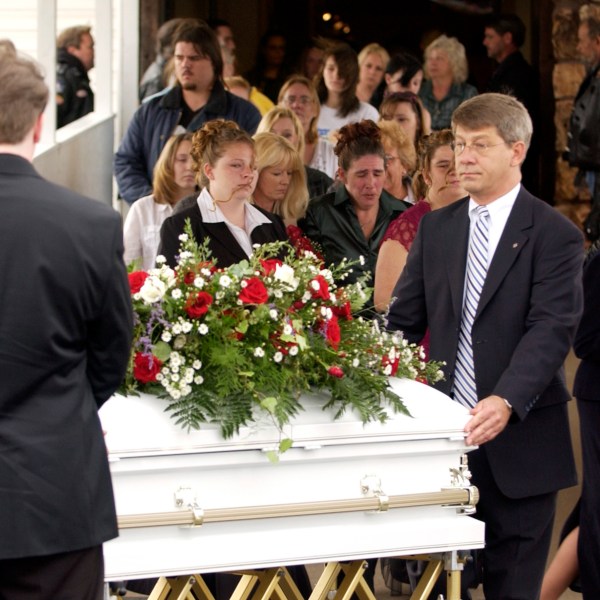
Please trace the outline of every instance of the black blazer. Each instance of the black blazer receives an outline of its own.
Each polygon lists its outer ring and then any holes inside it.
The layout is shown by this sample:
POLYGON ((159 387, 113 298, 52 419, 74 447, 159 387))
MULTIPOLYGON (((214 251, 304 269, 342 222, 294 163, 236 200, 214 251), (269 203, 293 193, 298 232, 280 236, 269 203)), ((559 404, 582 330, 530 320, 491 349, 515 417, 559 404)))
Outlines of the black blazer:
MULTIPOLYGON (((582 307, 581 272, 583 241, 581 232, 559 213, 521 187, 489 268, 472 331, 476 380, 479 399, 495 394, 507 399, 514 407, 514 414, 505 430, 485 447, 495 480, 503 493, 512 498, 528 497, 576 484, 566 404, 570 397, 564 381, 563 364, 571 345, 582 307)), ((469 231, 468 202, 467 197, 445 208, 431 212, 423 218, 403 272, 393 294, 397 299, 390 308, 389 328, 403 331, 410 342, 420 342, 428 326, 430 330, 430 359, 445 361, 446 380, 436 386, 446 394, 451 393, 461 315, 469 231)))
POLYGON ((596 252, 584 269, 583 281, 584 287, 584 309, 581 321, 575 338, 574 347, 576 356, 581 359, 575 378, 573 392, 575 397, 585 400, 600 401, 600 250, 596 252))
POLYGON ((96 410, 111 396, 123 378, 130 351, 132 324, 130 294, 123 258, 122 226, 120 216, 107 206, 41 179, 29 162, 15 155, 0 154, 0 382, 0 560, 52 554, 92 547, 118 535, 106 447, 96 410))
MULTIPOLYGON (((180 242, 179 237, 184 231, 185 220, 189 217, 195 237, 201 244, 205 239, 209 239, 209 247, 219 267, 226 267, 248 258, 246 254, 224 222, 216 223, 203 223, 201 212, 196 202, 189 207, 177 212, 165 220, 161 228, 161 241, 159 246, 158 253, 164 256, 171 267, 176 266, 176 257, 179 253, 180 242)), ((252 232, 250 237, 253 243, 260 244, 278 241, 287 241, 288 239, 284 223, 280 217, 254 206, 258 210, 267 216, 271 220, 271 224, 263 224, 256 227, 252 232)))

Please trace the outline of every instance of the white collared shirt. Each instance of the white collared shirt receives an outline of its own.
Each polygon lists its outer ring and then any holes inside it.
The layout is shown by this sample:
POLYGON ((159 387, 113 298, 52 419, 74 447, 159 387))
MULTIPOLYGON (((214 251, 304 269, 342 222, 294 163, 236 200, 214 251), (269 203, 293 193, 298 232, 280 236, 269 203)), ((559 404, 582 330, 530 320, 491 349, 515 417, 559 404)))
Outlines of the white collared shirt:
MULTIPOLYGON (((519 183, 506 194, 486 205, 489 213, 490 221, 490 225, 488 237, 488 268, 491 262, 511 211, 520 190, 521 184, 519 183)), ((470 235, 472 234, 476 220, 475 211, 478 205, 471 197, 469 203, 470 235)))
POLYGON ((263 224, 270 224, 272 221, 248 202, 245 203, 245 228, 240 228, 227 220, 217 203, 215 203, 207 188, 203 188, 197 200, 198 206, 202 216, 202 220, 206 223, 225 223, 225 224, 248 257, 252 256, 253 250, 253 244, 250 236, 253 230, 257 227, 263 224))

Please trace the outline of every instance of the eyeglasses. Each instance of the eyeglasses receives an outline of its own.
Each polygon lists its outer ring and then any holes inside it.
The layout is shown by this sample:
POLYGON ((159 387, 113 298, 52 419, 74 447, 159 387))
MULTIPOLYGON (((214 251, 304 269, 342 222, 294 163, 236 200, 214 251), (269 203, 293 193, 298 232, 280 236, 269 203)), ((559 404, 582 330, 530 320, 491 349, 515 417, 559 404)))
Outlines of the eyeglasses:
POLYGON ((289 105, 291 105, 297 102, 298 103, 302 105, 307 105, 312 102, 312 98, 305 96, 295 97, 297 96, 289 96, 284 98, 284 102, 289 105))
POLYGON ((477 154, 482 156, 486 154, 488 149, 494 147, 506 144, 502 142, 495 144, 489 144, 481 142, 473 142, 469 144, 462 142, 454 142, 450 145, 452 149, 456 155, 461 155, 467 147, 468 148, 477 154))

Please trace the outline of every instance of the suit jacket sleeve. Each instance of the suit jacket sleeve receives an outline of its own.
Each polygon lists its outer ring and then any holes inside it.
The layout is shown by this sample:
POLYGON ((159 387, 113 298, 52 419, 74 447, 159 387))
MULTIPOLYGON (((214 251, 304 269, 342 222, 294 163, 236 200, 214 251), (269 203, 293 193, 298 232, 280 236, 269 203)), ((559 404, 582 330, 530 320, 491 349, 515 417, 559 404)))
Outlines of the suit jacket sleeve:
POLYGON ((427 317, 423 268, 423 227, 419 227, 418 231, 407 257, 407 262, 391 296, 395 299, 390 306, 387 321, 388 330, 401 330, 409 343, 420 343, 425 334, 427 327, 427 317))
POLYGON ((123 259, 123 244, 120 218, 115 214, 111 234, 109 267, 106 273, 102 288, 103 297, 95 318, 88 323, 87 352, 87 376, 93 391, 97 406, 100 407, 115 391, 122 382, 129 359, 132 339, 133 322, 129 283, 123 259))
POLYGON ((582 318, 575 338, 574 347, 576 356, 581 359, 600 363, 600 252, 597 252, 585 268, 583 277, 584 299, 584 308, 582 318))
MULTIPOLYGON (((520 419, 524 419, 561 369, 571 346, 582 308, 582 296, 581 277, 583 253, 582 235, 569 223, 564 223, 563 216, 557 215, 561 222, 546 220, 543 224, 543 231, 538 234, 538 239, 531 239, 529 243, 536 244, 531 256, 531 280, 522 284, 529 286, 529 301, 526 309, 522 334, 512 353, 509 363, 494 388, 493 393, 509 400, 520 419)), ((510 311, 511 307, 507 305, 506 310, 510 311)))

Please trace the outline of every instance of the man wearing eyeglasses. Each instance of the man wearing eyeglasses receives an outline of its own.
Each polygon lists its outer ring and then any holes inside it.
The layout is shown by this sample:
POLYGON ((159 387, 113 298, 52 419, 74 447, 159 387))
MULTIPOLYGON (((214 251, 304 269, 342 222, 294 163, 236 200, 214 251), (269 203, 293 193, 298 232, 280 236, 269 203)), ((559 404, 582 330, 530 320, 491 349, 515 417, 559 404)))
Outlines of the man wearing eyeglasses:
POLYGON ((409 342, 419 342, 429 327, 431 359, 446 361, 446 379, 437 386, 466 407, 470 416, 465 426, 466 444, 479 447, 468 455, 474 483, 481 491, 476 516, 486 523, 486 545, 483 555, 483 581, 486 600, 506 600, 538 597, 551 537, 557 490, 577 483, 566 411, 570 395, 565 385, 563 367, 582 309, 581 274, 583 242, 581 232, 557 211, 521 187, 521 169, 532 133, 531 120, 523 104, 506 94, 486 93, 464 102, 452 115, 457 176, 469 197, 424 216, 396 290, 389 315, 389 329, 402 330, 409 342))

